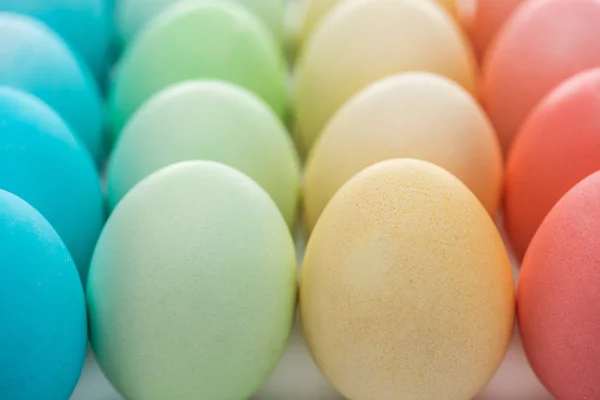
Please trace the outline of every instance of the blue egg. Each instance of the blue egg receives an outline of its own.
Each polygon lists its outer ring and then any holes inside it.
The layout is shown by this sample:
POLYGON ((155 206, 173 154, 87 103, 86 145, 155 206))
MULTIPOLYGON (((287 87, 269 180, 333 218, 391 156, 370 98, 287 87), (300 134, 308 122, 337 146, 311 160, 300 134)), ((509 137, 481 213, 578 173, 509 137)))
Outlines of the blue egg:
POLYGON ((0 12, 0 84, 21 89, 38 97, 52 107, 67 123, 81 139, 96 161, 100 163, 103 156, 103 105, 97 84, 85 64, 81 63, 61 38, 40 21, 22 15, 0 12))
POLYGON ((107 55, 110 41, 112 16, 111 12, 113 0, 0 0, 0 11, 6 11, 24 14, 39 19, 60 35, 87 63, 97 77, 102 77, 107 70, 107 55))
POLYGON ((56 232, 43 216, 21 198, 0 189, 0 400, 65 400, 69 398, 81 373, 86 352, 87 334, 85 298, 75 265, 67 249, 56 232))
POLYGON ((31 95, 21 91, 5 87, 0 89, 0 188, 17 195, 35 207, 52 225, 67 246, 80 272, 82 279, 85 279, 94 247, 105 219, 104 201, 99 176, 87 151, 79 145, 67 126, 55 112, 40 100, 31 95))

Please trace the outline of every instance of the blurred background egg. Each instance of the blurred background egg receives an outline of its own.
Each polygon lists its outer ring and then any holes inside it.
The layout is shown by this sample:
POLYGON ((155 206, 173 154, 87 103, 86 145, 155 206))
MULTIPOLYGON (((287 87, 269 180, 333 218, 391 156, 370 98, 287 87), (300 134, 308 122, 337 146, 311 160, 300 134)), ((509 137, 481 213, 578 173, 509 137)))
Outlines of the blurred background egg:
POLYGON ((111 8, 110 3, 114 0, 0 0, 0 11, 6 11, 20 13, 31 16, 38 19, 46 24, 63 38, 76 53, 83 59, 98 78, 102 78, 107 68, 107 55, 110 37, 110 31, 112 15, 110 14, 111 8))
POLYGON ((0 331, 0 396, 3 400, 46 399, 68 399, 76 385, 83 366, 87 342, 86 311, 83 289, 74 264, 67 249, 53 228, 34 208, 13 194, 0 189, 0 301, 0 319, 2 327, 0 331))
POLYGON ((264 101, 252 93, 228 83, 216 81, 188 81, 167 88, 149 100, 130 120, 117 144, 108 168, 108 196, 111 207, 115 206, 120 200, 136 183, 162 167, 181 161, 198 159, 221 162, 240 170, 255 180, 271 195, 290 227, 294 225, 299 194, 300 164, 292 139, 279 119, 264 101))
POLYGON ((52 225, 67 246, 80 272, 83 282, 86 276, 93 250, 104 221, 104 202, 99 179, 92 160, 86 150, 81 147, 66 125, 54 111, 38 99, 24 92, 8 88, 0 88, 0 173, 0 188, 18 195, 38 210, 52 225))
POLYGON ((11 86, 33 94, 45 102, 57 112, 81 139, 99 165, 103 156, 103 116, 102 101, 96 83, 85 64, 78 61, 64 41, 45 25, 35 19, 17 14, 0 12, 0 86, 11 86))
POLYGON ((557 201, 578 182, 590 174, 600 169, 600 104, 600 68, 582 73, 563 83, 538 105, 520 131, 511 150, 507 165, 505 187, 505 224, 510 239, 517 256, 522 259, 532 237, 547 214, 557 201))
POLYGON ((225 80, 246 88, 261 96, 283 119, 287 111, 286 72, 285 62, 281 49, 260 21, 242 6, 228 2, 207 2, 200 1, 177 3, 161 14, 139 37, 123 56, 117 69, 110 104, 112 129, 113 134, 119 131, 130 116, 152 95, 172 84, 193 79, 209 78, 225 80))
POLYGON ((148 177, 129 192, 112 213, 102 234, 94 255, 88 283, 88 299, 92 345, 104 373, 126 399, 164 400, 168 398, 247 399, 268 379, 284 352, 293 323, 296 302, 297 272, 293 239, 275 203, 261 187, 241 172, 221 164, 204 161, 190 161, 169 166, 148 177))
POLYGON ((519 319, 524 347, 534 370, 544 384, 556 399, 600 399, 600 310, 600 256, 600 173, 595 173, 578 184, 559 201, 546 217, 534 237, 524 259, 518 293, 518 303, 519 319))
MULTIPOLYGON (((122 40, 126 43, 130 43, 148 23, 171 5, 182 0, 120 0, 117 5, 117 16, 118 26, 122 40)), ((255 14, 269 29, 276 39, 280 40, 283 35, 286 4, 287 0, 230 0, 245 7, 251 12, 255 14)))
POLYGON ((423 71, 437 73, 456 81, 470 91, 475 90, 475 70, 472 54, 458 27, 448 14, 438 6, 428 1, 418 0, 347 0, 337 6, 323 18, 302 50, 297 66, 295 87, 296 127, 300 146, 304 152, 308 151, 332 115, 355 93, 377 80, 400 72, 423 71))
POLYGON ((455 177, 439 167, 423 161, 402 159, 385 161, 370 167, 356 175, 341 188, 328 205, 309 240, 300 283, 300 314, 306 340, 317 364, 329 381, 346 397, 352 399, 471 399, 489 382, 500 365, 507 349, 514 325, 514 286, 509 261, 501 238, 490 216, 472 193, 455 177))
POLYGON ((600 47, 597 42, 600 35, 600 0, 539 0, 526 2, 516 10, 503 29, 485 58, 482 96, 487 110, 496 128, 504 151, 508 152, 520 126, 540 100, 563 81, 584 70, 600 66, 600 47))
POLYGON ((361 170, 380 161, 395 158, 417 158, 434 163, 453 173, 476 195, 492 216, 496 214, 500 199, 502 183, 502 156, 495 132, 481 108, 458 84, 438 75, 417 72, 400 74, 377 81, 351 98, 331 119, 313 148, 308 159, 303 192, 304 200, 305 222, 308 231, 312 230, 319 216, 331 198, 344 183, 361 170))

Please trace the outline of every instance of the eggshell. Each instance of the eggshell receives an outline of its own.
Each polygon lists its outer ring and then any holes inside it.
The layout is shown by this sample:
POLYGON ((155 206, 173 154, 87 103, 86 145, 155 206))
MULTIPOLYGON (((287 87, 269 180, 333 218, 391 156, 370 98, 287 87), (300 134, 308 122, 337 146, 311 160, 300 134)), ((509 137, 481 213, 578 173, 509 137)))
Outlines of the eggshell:
POLYGON ((491 119, 496 127, 504 152, 508 151, 520 126, 540 100, 560 83, 578 73, 588 69, 600 66, 600 48, 597 44, 600 36, 600 0, 545 0, 524 2, 505 26, 485 60, 483 87, 483 98, 491 119))
POLYGON ((300 291, 300 313, 306 340, 316 362, 329 381, 348 399, 461 400, 473 398, 490 380, 502 361, 512 333, 514 316, 514 287, 508 258, 500 236, 487 212, 472 193, 455 177, 441 168, 423 161, 404 159, 384 161, 360 172, 342 187, 327 206, 309 241, 303 267, 300 291))
POLYGON ((600 137, 598 133, 600 129, 600 95, 600 68, 580 74, 565 82, 549 95, 533 112, 520 131, 510 154, 507 165, 505 191, 505 223, 513 247, 518 257, 522 258, 531 240, 544 218, 557 201, 580 180, 600 169, 600 137))
POLYGON ((107 66, 107 55, 109 40, 109 32, 111 15, 108 0, 79 0, 75 2, 71 0, 0 0, 0 11, 5 11, 25 14, 38 19, 46 24, 63 38, 81 57, 94 72, 97 77, 101 77, 105 73, 107 66))
POLYGON ((502 156, 494 130, 478 104, 460 86, 445 78, 434 74, 417 72, 401 74, 381 80, 369 86, 350 99, 332 118, 317 141, 309 157, 304 188, 304 200, 305 220, 308 231, 312 230, 327 203, 340 187, 354 175, 369 166, 383 160, 395 158, 415 158, 431 162, 444 168, 455 175, 474 192, 492 216, 497 212, 502 187, 502 156))
POLYGON ((519 320, 524 347, 534 370, 543 383, 557 400, 584 399, 596 399, 600 398, 600 314, 599 310, 600 298, 600 261, 598 250, 600 246, 600 173, 594 173, 575 186, 551 210, 535 235, 524 259, 518 293, 519 320))
POLYGON ((88 283, 88 299, 92 344, 103 372, 126 399, 162 400, 167 399, 247 399, 266 381, 284 352, 294 319, 297 281, 294 245, 289 231, 274 202, 254 181, 231 167, 207 161, 190 161, 166 167, 141 182, 124 197, 109 219, 95 251, 88 283))
MULTIPOLYGON (((117 6, 117 21, 119 30, 125 43, 130 43, 149 22, 171 5, 182 0, 121 0, 117 6)), ((283 27, 286 4, 286 0, 232 0, 243 6, 258 17, 269 29, 276 39, 280 39, 283 35, 283 27)))
POLYGON ((72 127, 95 159, 99 164, 103 156, 103 120, 101 99, 95 81, 86 66, 78 61, 64 41, 39 21, 22 15, 0 12, 0 46, 2 50, 0 66, 0 86, 8 86, 20 89, 33 94, 48 104, 72 127))
POLYGON ((227 2, 180 2, 161 13, 142 33, 124 55, 117 70, 110 102, 112 130, 117 133, 141 104, 154 94, 172 84, 192 79, 209 78, 225 80, 246 88, 262 97, 281 117, 285 116, 287 105, 285 61, 278 45, 263 24, 241 6, 227 2))
POLYGON ((0 189, 0 314, 0 399, 9 400, 68 399, 73 391, 82 369, 87 345, 86 310, 83 290, 73 261, 59 236, 41 214, 24 201, 12 194, 0 189))
POLYGON ((299 160, 291 138, 278 118, 264 101, 248 91, 227 83, 215 81, 188 81, 168 88, 153 97, 136 113, 124 130, 111 159, 108 169, 108 184, 109 202, 112 208, 139 181, 162 167, 181 161, 197 159, 221 162, 238 169, 252 178, 270 194, 284 216, 289 226, 293 226, 297 210, 300 170, 299 160))
MULTIPOLYGON (((321 19, 336 6, 342 2, 341 0, 307 0, 306 10, 303 22, 302 33, 304 39, 308 38, 321 19)), ((457 0, 433 0, 444 7, 453 17, 458 18, 459 16, 459 5, 457 0)))
POLYGON ((325 16, 307 43, 298 61, 296 79, 296 125, 299 141, 304 151, 308 151, 329 119, 350 97, 376 80, 401 72, 422 71, 437 73, 449 77, 471 91, 475 88, 475 72, 472 55, 455 23, 447 13, 434 4, 421 0, 346 0, 325 16))
POLYGON ((66 125, 54 111, 38 99, 26 93, 8 88, 0 88, 0 188, 14 193, 29 203, 44 215, 61 237, 76 263, 83 280, 85 279, 94 247, 104 221, 104 206, 99 177, 89 155, 78 143, 66 125))

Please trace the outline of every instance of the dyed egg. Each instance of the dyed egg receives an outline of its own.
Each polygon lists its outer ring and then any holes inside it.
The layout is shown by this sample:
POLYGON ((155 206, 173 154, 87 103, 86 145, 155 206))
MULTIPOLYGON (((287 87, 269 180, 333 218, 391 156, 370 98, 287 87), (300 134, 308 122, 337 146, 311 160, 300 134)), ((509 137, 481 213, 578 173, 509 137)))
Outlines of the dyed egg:
POLYGON ((56 113, 40 100, 23 92, 7 88, 0 88, 0 188, 15 194, 22 198, 38 210, 52 225, 67 246, 78 268, 84 282, 93 250, 104 221, 104 203, 99 177, 88 153, 79 145, 69 129, 56 113))
POLYGON ((165 89, 150 100, 130 120, 117 144, 108 168, 108 194, 110 206, 114 207, 133 186, 147 176, 165 166, 181 161, 198 159, 221 162, 242 171, 262 186, 271 196, 278 206, 289 226, 293 226, 297 210, 300 170, 299 160, 291 138, 281 122, 264 101, 246 90, 230 84, 216 81, 189 81, 165 89))
POLYGON ((61 239, 48 222, 30 205, 13 194, 0 190, 0 293, 0 320, 2 324, 0 331, 0 398, 5 400, 42 399, 68 399, 73 391, 81 373, 86 352, 87 341, 86 310, 84 294, 74 263, 61 239))
POLYGON ((600 173, 595 173, 578 184, 561 199, 549 213, 535 235, 524 259, 518 293, 519 322, 525 350, 534 370, 543 383, 557 400, 578 399, 600 399, 600 347, 598 341, 600 334, 600 315, 599 311, 600 297, 600 259, 597 252, 600 247, 600 173))
POLYGON ((497 130, 504 152, 508 151, 520 126, 540 100, 563 81, 582 71, 600 66, 600 48, 597 44, 600 36, 600 0, 546 0, 544 1, 528 1, 518 8, 504 28, 486 57, 483 84, 483 98, 490 117, 497 130))
POLYGON ((600 169, 600 137, 598 133, 600 129, 600 98, 597 91, 600 86, 600 68, 577 75, 562 84, 538 105, 520 131, 510 153, 507 165, 505 187, 505 223, 509 238, 518 257, 522 259, 531 239, 547 214, 557 201, 578 182, 590 174, 600 169))
MULTIPOLYGON (((341 0, 308 0, 308 4, 307 4, 303 23, 302 32, 304 39, 308 38, 310 34, 321 19, 338 4, 341 3, 341 0)), ((452 16, 459 18, 459 5, 456 0, 432 0, 436 1, 450 12, 452 16)))
POLYGON ((48 104, 70 125, 99 165, 103 156, 103 126, 102 103, 97 86, 87 67, 79 62, 62 39, 40 22, 28 17, 9 13, 0 13, 0 68, 0 86, 11 86, 33 94, 48 104))
POLYGON ((286 115, 287 104, 285 61, 279 47, 268 31, 257 19, 241 6, 235 4, 212 2, 181 2, 171 7, 160 15, 138 38, 125 54, 121 61, 115 77, 110 107, 113 133, 117 132, 142 103, 154 94, 172 84, 193 79, 210 78, 228 81, 253 91, 261 97, 282 117, 286 115))
MULTIPOLYGON (((137 35, 150 21, 171 5, 182 0, 156 0, 148 2, 147 0, 123 0, 119 2, 117 9, 117 17, 119 29, 122 37, 125 42, 131 42, 137 35)), ((285 17, 286 0, 233 0, 245 7, 251 12, 255 14, 270 30, 273 35, 279 39, 283 34, 283 25, 285 17)))
POLYGON ((473 17, 468 30, 469 30, 470 37, 478 57, 483 58, 486 51, 502 27, 519 5, 526 0, 474 0, 476 4, 473 17))
POLYGON ((70 0, 0 0, 0 10, 25 14, 41 20, 62 37, 86 62, 98 78, 105 73, 107 66, 107 56, 110 34, 110 21, 111 17, 109 4, 109 0, 87 0, 74 2, 70 0))
POLYGON ((500 198, 502 183, 502 156, 494 130, 476 101, 458 85, 443 77, 427 73, 405 73, 378 81, 351 98, 332 118, 315 144, 308 160, 304 186, 304 208, 307 231, 311 231, 327 203, 342 185, 361 170, 380 161, 395 158, 417 158, 434 163, 453 173, 476 195, 492 216, 496 214, 500 198))
POLYGON ((331 116, 355 93, 377 80, 400 72, 423 71, 437 73, 456 81, 472 92, 475 87, 475 70, 472 55, 457 26, 448 14, 435 4, 421 0, 347 0, 340 4, 330 13, 325 16, 305 46, 299 60, 296 77, 296 124, 300 144, 305 152, 309 149, 331 116))
POLYGON ((324 211, 309 241, 304 261, 300 286, 300 313, 306 340, 317 365, 331 383, 348 399, 471 399, 486 385, 502 362, 513 329, 514 311, 514 287, 509 261, 501 238, 490 216, 472 193, 455 177, 439 167, 423 161, 405 159, 385 161, 370 167, 356 175, 337 192, 324 211))
POLYGON ((247 399, 266 381, 284 352, 293 323, 296 300, 297 271, 293 239, 284 220, 268 194, 247 176, 230 167, 208 161, 190 161, 169 166, 148 177, 129 192, 114 210, 103 231, 94 255, 88 284, 91 342, 103 371, 115 387, 127 399, 163 400, 175 397, 183 399, 247 399))

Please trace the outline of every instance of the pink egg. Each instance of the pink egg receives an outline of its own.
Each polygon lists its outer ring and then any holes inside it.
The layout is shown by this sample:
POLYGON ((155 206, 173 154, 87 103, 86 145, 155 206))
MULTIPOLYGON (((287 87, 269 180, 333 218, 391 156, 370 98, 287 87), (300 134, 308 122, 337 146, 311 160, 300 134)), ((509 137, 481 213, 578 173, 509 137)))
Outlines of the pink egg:
MULTIPOLYGON (((484 102, 492 121, 496 128, 504 151, 508 150, 519 127, 533 108, 543 97, 564 80, 580 72, 600 65, 600 0, 530 0, 519 7, 500 33, 485 59, 482 93, 484 102)), ((490 0, 498 3, 505 0, 490 0)))

